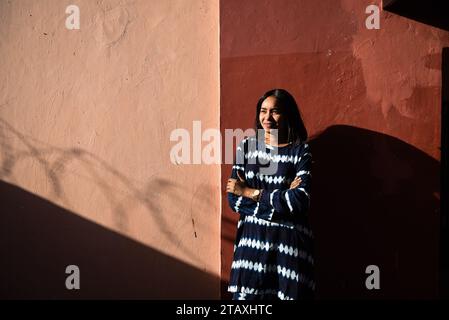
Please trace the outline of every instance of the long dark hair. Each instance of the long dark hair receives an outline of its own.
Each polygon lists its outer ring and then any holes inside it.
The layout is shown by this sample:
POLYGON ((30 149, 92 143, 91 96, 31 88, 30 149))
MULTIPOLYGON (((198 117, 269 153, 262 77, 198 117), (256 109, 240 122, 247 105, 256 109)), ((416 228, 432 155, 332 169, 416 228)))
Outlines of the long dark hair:
POLYGON ((277 104, 281 105, 281 111, 285 116, 287 120, 288 124, 288 143, 298 144, 306 141, 308 137, 307 131, 297 104, 293 96, 287 91, 283 89, 274 89, 265 93, 259 100, 257 104, 256 112, 255 125, 255 129, 263 129, 260 123, 259 118, 260 111, 263 101, 267 98, 271 96, 275 97, 277 100, 277 104))

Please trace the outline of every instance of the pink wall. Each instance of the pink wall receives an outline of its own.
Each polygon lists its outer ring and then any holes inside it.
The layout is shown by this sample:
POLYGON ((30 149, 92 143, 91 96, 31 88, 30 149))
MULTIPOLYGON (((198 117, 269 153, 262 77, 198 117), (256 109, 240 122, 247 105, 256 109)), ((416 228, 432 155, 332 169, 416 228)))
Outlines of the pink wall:
POLYGON ((218 2, 202 0, 132 1, 96 1, 24 0, 26 1, 0 1, 0 175, 2 182, 2 231, 1 296, 34 298, 61 297, 86 298, 218 298, 220 265, 219 246, 220 201, 219 184, 220 165, 175 165, 170 160, 170 132, 179 127, 191 131, 193 120, 201 120, 203 128, 218 127, 219 112, 218 61, 218 2), (69 264, 80 264, 82 289, 78 292, 69 292, 64 288, 65 268, 69 264), (76 4, 80 9, 80 30, 66 30, 66 6, 76 4), (39 270, 40 277, 29 277, 29 270, 39 270))
MULTIPOLYGON (((248 1, 227 0, 220 3, 220 37, 221 128, 252 128, 257 99, 267 90, 278 87, 288 89, 296 98, 308 128, 314 160, 312 212, 312 224, 316 237, 317 298, 434 298, 437 293, 438 255, 438 225, 441 69, 441 48, 449 45, 448 32, 384 11, 380 15, 380 30, 368 30, 365 26, 365 9, 372 1, 331 0, 319 1, 268 0, 248 1), (368 291, 365 287, 365 267, 371 264, 379 265, 381 272, 381 291, 368 291)), ((222 231, 222 286, 226 285, 230 268, 236 217, 224 200, 222 231)), ((222 172, 222 185, 228 177, 231 169, 228 164, 222 172)))

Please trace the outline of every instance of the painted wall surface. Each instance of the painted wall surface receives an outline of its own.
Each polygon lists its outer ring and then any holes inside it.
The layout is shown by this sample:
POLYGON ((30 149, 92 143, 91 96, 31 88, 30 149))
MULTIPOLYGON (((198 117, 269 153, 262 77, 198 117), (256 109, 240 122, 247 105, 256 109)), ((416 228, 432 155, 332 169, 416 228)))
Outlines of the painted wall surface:
POLYGON ((115 1, 4 0, 0 2, 0 100, 1 254, 1 296, 11 298, 219 298, 219 236, 220 212, 220 165, 175 165, 170 160, 170 151, 175 142, 170 142, 170 133, 177 128, 185 128, 191 132, 193 120, 201 120, 202 128, 218 128, 219 114, 218 1, 195 0, 133 1, 115 1), (65 290, 65 267, 70 264, 80 265, 81 291, 65 290), (76 4, 80 10, 80 30, 68 30, 65 26, 67 5, 76 4), (30 270, 39 272, 39 277, 33 276, 30 270))
MULTIPOLYGON (((264 0, 250 1, 226 0, 220 2, 220 40, 221 128, 252 128, 257 100, 266 91, 279 87, 289 90, 296 98, 308 128, 314 161, 311 218, 315 235, 317 298, 432 298, 437 296, 439 216, 439 166, 441 91, 441 49, 449 44, 449 32, 384 11, 380 11, 380 30, 367 30, 365 22, 369 14, 365 13, 367 5, 376 4, 381 8, 381 1, 330 0, 318 1, 296 0, 264 0), (381 290, 367 290, 365 286, 365 268, 372 264, 380 267, 381 290)), ((229 276, 237 217, 223 200, 222 247, 222 274, 224 287, 229 276)), ((231 166, 227 164, 222 172, 222 185, 230 175, 231 166)))

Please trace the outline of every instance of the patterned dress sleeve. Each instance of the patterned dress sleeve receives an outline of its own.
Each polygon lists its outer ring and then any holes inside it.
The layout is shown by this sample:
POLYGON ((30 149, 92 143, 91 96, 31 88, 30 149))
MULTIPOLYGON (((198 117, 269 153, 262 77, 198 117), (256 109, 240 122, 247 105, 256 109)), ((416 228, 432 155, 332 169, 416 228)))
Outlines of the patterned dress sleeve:
MULTIPOLYGON (((235 212, 245 215, 254 215, 255 210, 258 206, 258 203, 251 199, 242 196, 238 196, 232 193, 227 193, 228 201, 230 208, 235 212)), ((231 174, 231 178, 235 179, 239 179, 237 173, 240 172, 240 176, 244 177, 245 175, 244 169, 246 161, 244 156, 247 146, 248 138, 244 138, 236 148, 236 156, 233 165, 231 174)))
MULTIPOLYGON (((296 176, 301 178, 301 183, 297 188, 293 189, 282 190, 276 189, 272 191, 263 190, 261 198, 258 202, 242 196, 237 196, 228 192, 228 201, 230 206, 233 211, 244 215, 251 215, 261 219, 270 221, 276 219, 289 219, 299 215, 306 215, 310 204, 311 174, 311 156, 308 145, 304 144, 300 149, 298 160, 295 165, 296 176)), ((238 179, 237 171, 240 171, 244 177, 244 157, 245 145, 246 139, 237 148, 236 157, 231 174, 231 178, 238 179), (236 163, 238 159, 241 164, 236 163)))
POLYGON ((310 205, 311 183, 311 170, 312 156, 308 144, 304 144, 300 149, 298 161, 295 166, 296 176, 301 178, 301 182, 300 185, 293 189, 282 190, 276 189, 270 192, 263 192, 260 201, 261 205, 272 209, 272 215, 267 214, 263 217, 268 220, 277 219, 288 219, 293 217, 291 216, 306 216, 310 205))

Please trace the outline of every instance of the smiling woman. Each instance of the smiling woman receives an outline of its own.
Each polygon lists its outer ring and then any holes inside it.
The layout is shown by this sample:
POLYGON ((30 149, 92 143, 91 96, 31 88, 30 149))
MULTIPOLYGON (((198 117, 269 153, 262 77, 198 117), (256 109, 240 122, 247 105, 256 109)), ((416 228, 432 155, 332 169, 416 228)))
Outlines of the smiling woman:
POLYGON ((237 148, 236 158, 227 187, 229 205, 232 210, 240 214, 237 229, 231 273, 228 289, 233 295, 233 300, 261 300, 280 299, 285 300, 312 299, 315 287, 313 276, 313 235, 308 224, 308 210, 310 203, 311 179, 311 154, 307 143, 307 132, 294 98, 286 90, 277 89, 266 92, 259 100, 256 110, 256 129, 263 129, 264 135, 263 139, 253 136, 243 139, 237 148), (269 175, 263 173, 267 162, 276 164, 276 173, 269 175))

